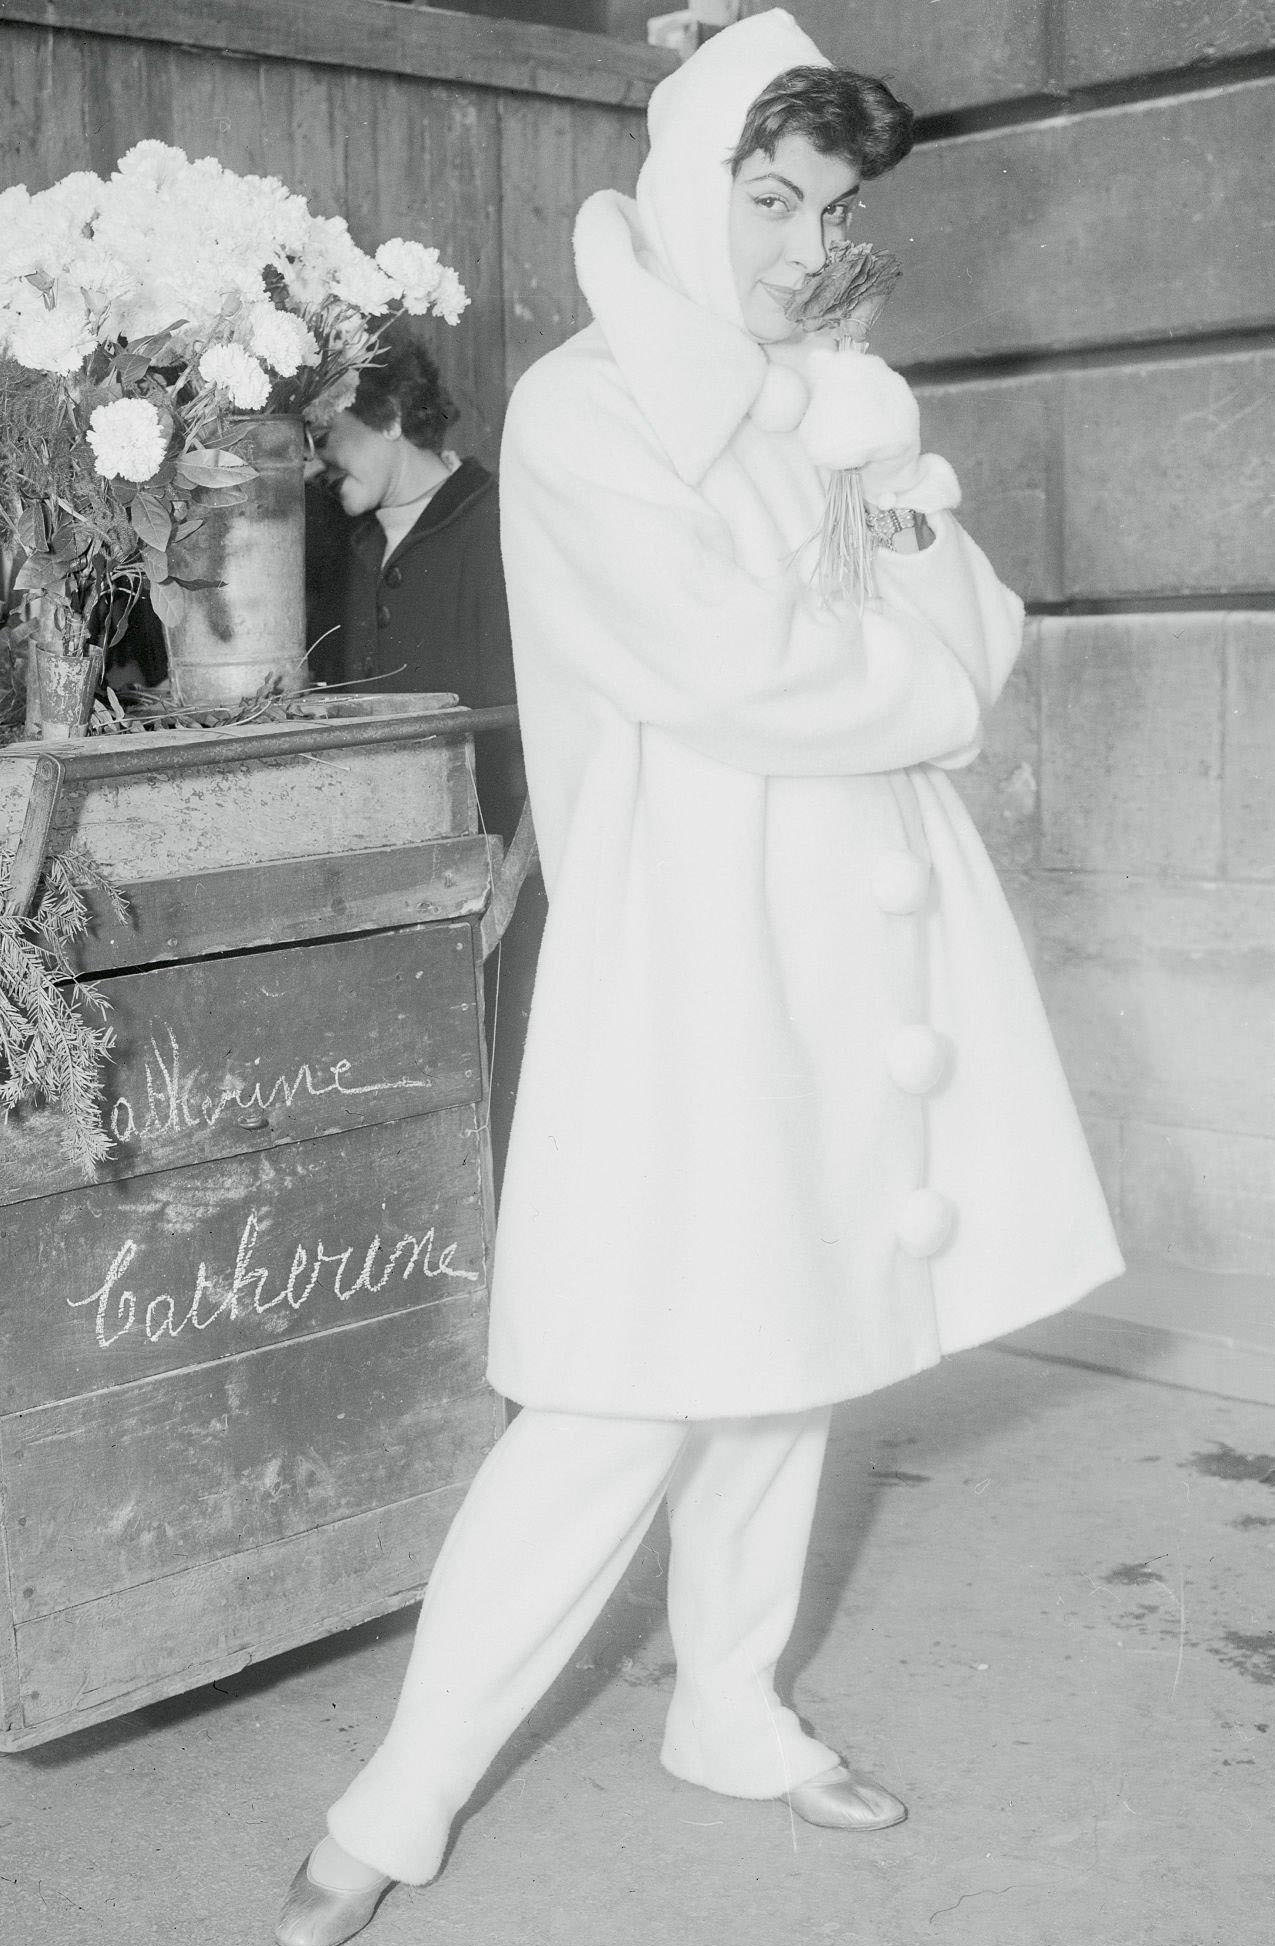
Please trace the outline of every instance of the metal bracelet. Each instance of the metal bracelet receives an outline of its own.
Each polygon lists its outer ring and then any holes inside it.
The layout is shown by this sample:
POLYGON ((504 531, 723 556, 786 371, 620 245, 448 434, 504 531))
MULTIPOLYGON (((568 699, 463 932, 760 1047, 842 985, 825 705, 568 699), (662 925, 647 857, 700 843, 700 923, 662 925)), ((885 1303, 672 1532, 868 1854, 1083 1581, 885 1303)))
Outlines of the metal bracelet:
POLYGON ((877 546, 892 547, 894 537, 901 532, 915 527, 915 517, 912 510, 894 508, 886 509, 868 506, 865 510, 869 530, 877 546))

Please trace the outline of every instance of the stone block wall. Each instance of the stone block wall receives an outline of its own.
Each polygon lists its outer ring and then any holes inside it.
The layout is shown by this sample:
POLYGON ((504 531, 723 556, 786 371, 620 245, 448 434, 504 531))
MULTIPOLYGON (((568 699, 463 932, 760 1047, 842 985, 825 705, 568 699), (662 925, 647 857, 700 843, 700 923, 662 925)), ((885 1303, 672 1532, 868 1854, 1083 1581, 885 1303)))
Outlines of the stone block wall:
POLYGON ((861 233, 901 256, 906 274, 874 343, 918 385, 926 443, 951 458, 965 487, 964 519, 1032 612, 1027 654, 990 726, 988 749, 963 783, 1033 952, 1053 1024, 1130 1259, 1235 1277, 1235 1288, 1275 1274, 1275 279, 1272 275, 1275 5, 1249 0, 1222 8, 1169 0, 792 0, 793 9, 830 57, 887 78, 921 113, 919 148, 895 176, 864 188, 861 233))
POLYGON ((1030 626, 1027 653, 991 723, 988 748, 963 784, 1032 950, 1050 1016, 1129 1257, 1196 1270, 1270 1276, 1275 1256, 1275 794, 1270 754, 1275 715, 1275 614, 1236 610, 1037 617, 1030 626))

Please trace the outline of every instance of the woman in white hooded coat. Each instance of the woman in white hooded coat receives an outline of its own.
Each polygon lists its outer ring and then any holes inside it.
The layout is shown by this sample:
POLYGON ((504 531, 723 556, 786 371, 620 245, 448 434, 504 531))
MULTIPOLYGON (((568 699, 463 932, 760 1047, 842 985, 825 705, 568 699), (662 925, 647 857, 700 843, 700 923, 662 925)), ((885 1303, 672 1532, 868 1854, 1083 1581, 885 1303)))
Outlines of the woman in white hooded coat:
POLYGON ((946 773, 977 755, 981 726, 1020 648, 1022 609, 954 519, 955 478, 917 442, 915 405, 895 378, 893 429, 862 476, 870 501, 899 508, 903 551, 879 549, 871 600, 827 600, 813 584, 829 471, 857 446, 856 355, 794 344, 782 302, 843 234, 861 179, 893 165, 910 145, 910 116, 880 84, 834 71, 784 12, 726 29, 655 90, 638 198, 591 197, 576 227, 577 270, 595 323, 526 374, 510 403, 502 459, 503 540, 526 765, 550 904, 497 1230, 489 1370, 494 1387, 524 1407, 479 1473, 433 1570, 398 1711, 384 1743, 328 1816, 329 1834, 298 1872, 276 1936, 286 1946, 330 1946, 361 1929, 394 1879, 423 1883, 440 1867, 451 1819, 597 1615, 663 1498, 670 1511, 669 1615, 678 1669, 661 1759, 676 1776, 728 1795, 779 1799, 813 1823, 878 1830, 905 1808, 805 1731, 772 1686, 796 1607, 831 1407, 1067 1305, 1123 1267, 1024 953, 986 855, 946 773))

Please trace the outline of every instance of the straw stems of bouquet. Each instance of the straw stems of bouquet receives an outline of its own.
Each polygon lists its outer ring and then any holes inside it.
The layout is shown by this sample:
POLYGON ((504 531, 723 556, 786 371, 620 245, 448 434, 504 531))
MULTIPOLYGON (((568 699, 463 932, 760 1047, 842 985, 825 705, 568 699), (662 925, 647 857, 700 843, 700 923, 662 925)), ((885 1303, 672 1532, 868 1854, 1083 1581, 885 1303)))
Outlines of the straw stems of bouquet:
POLYGON ((842 469, 831 474, 816 570, 816 587, 824 601, 834 601, 851 593, 860 608, 876 593, 873 559, 876 543, 869 524, 859 469, 842 469))
MULTIPOLYGON (((869 243, 845 243, 830 249, 824 266, 805 280, 786 308, 790 320, 804 332, 834 336, 843 355, 866 349, 869 331, 902 275, 901 264, 887 252, 876 252, 869 243)), ((834 469, 830 479, 815 579, 821 598, 830 601, 852 596, 860 609, 875 592, 873 558, 876 543, 868 519, 859 469, 834 469)))

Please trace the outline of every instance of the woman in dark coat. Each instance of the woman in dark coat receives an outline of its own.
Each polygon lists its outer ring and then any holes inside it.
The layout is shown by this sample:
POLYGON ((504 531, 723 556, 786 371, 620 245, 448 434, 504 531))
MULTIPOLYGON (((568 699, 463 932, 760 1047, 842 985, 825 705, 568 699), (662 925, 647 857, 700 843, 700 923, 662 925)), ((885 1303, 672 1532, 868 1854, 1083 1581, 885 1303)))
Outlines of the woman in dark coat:
MULTIPOLYGON (((311 483, 307 507, 307 590, 312 673, 321 680, 417 693, 448 692, 473 709, 515 702, 514 673, 499 540, 497 481, 477 460, 447 452, 442 442, 458 414, 429 352, 412 337, 390 338, 384 361, 364 371, 350 409, 337 414, 318 443, 325 484, 311 483)), ((533 873, 500 950, 498 1008, 495 964, 487 965, 487 1025, 492 1057, 491 1126, 496 1181, 501 1176, 544 913, 543 882, 533 873)), ((482 733, 476 740, 476 784, 484 827, 510 844, 526 793, 519 736, 512 730, 482 733)))

